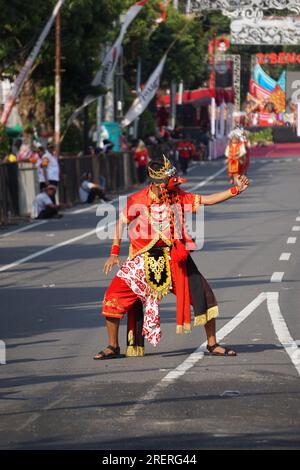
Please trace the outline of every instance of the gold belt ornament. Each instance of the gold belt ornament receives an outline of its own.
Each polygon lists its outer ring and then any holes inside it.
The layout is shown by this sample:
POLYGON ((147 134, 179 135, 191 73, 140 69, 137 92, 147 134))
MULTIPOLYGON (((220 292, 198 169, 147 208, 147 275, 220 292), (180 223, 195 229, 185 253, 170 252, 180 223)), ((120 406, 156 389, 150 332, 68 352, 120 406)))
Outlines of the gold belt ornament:
POLYGON ((164 256, 160 256, 157 260, 153 257, 150 256, 148 260, 150 270, 153 272, 156 282, 159 283, 161 279, 163 270, 164 270, 165 264, 165 260, 164 256))
POLYGON ((160 299, 166 295, 169 291, 171 286, 171 273, 169 257, 169 248, 165 248, 160 252, 156 253, 146 252, 144 257, 145 265, 145 272, 147 284, 149 285, 154 296, 160 299))

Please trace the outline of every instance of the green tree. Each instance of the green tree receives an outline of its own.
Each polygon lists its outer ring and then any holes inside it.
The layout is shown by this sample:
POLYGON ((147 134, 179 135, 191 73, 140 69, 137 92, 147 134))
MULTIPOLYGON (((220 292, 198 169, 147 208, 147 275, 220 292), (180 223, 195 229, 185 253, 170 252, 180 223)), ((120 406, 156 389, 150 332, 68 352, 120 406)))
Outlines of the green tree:
MULTIPOLYGON (((176 39, 175 44, 168 56, 161 84, 162 88, 169 88, 171 80, 183 80, 186 89, 192 89, 203 85, 207 78, 207 49, 211 31, 218 33, 229 31, 229 20, 221 15, 208 13, 201 18, 190 18, 174 10, 170 3, 167 20, 158 27, 154 21, 160 16, 159 4, 161 0, 150 0, 146 5, 130 27, 124 42, 124 75, 126 95, 126 106, 130 105, 134 97, 130 90, 135 90, 137 57, 142 56, 142 82, 145 82, 158 63, 163 54, 176 39)), ((64 71, 62 78, 62 129, 64 127, 70 112, 82 104, 84 97, 91 92, 90 84, 99 67, 101 54, 106 44, 114 41, 120 29, 119 15, 133 4, 135 0, 66 0, 61 12, 62 20, 62 67, 64 71)), ((57 0, 35 0, 35 2, 24 2, 24 0, 0 0, 0 76, 14 77, 22 67, 50 15, 57 0)), ((41 50, 30 77, 23 90, 20 99, 20 106, 24 123, 38 124, 47 121, 53 125, 54 105, 54 74, 55 36, 53 27, 41 50)))

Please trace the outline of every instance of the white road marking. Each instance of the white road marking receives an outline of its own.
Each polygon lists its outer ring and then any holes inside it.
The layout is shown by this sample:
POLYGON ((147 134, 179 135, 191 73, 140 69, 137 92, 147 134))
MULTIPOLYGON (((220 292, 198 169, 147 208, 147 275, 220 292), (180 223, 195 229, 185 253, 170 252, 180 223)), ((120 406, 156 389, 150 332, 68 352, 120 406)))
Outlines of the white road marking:
POLYGON ((73 210, 65 212, 65 215, 73 215, 82 213, 87 212, 94 210, 96 210, 98 206, 98 202, 97 204, 89 205, 88 207, 80 208, 82 209, 73 210))
POLYGON ((292 231, 296 232, 297 230, 297 232, 300 231, 300 226, 293 226, 292 229, 292 231))
POLYGON ((300 222, 300 217, 297 217, 296 220, 296 222, 300 222))
MULTIPOLYGON (((96 204, 90 205, 87 207, 82 208, 80 209, 74 210, 67 212, 64 213, 67 215, 74 215, 79 214, 90 211, 95 210, 103 203, 99 202, 96 204)), ((115 198, 109 201, 110 205, 111 204, 119 200, 117 199, 119 198, 115 198)), ((133 193, 127 193, 129 194, 125 194, 125 196, 128 196, 133 193)))
POLYGON ((274 272, 271 277, 270 283, 271 282, 282 282, 284 274, 284 272, 274 272))
POLYGON ((204 186, 216 177, 225 172, 227 168, 227 165, 226 165, 212 175, 203 181, 197 184, 190 189, 191 192, 195 191, 200 188, 204 186))
POLYGON ((300 348, 298 348, 297 344, 292 338, 286 323, 284 319, 280 310, 279 303, 279 292, 267 292, 267 301, 268 309, 270 314, 274 329, 279 340, 285 349, 296 369, 300 376, 300 348))
MULTIPOLYGON (((236 328, 254 311, 261 305, 266 298, 266 293, 261 293, 249 304, 231 320, 223 327, 217 332, 217 341, 220 342, 236 328)), ((204 342, 198 349, 179 366, 175 370, 170 372, 162 381, 165 382, 172 382, 184 374, 188 370, 195 365, 198 360, 203 358, 206 347, 206 342, 204 342)))
MULTIPOLYGON (((41 250, 7 265, 5 265, 0 268, 0 272, 3 272, 32 260, 43 255, 62 247, 66 246, 96 234, 96 232, 101 231, 114 224, 114 222, 107 225, 100 227, 94 229, 81 235, 49 247, 45 249, 41 250)), ((226 170, 227 166, 225 166, 207 178, 203 181, 192 188, 191 191, 193 191, 198 188, 202 187, 212 180, 217 176, 222 173, 226 170)), ((132 194, 131 192, 127 195, 132 194)))
POLYGON ((287 240, 287 244, 295 244, 297 240, 297 238, 295 237, 289 237, 287 240))
POLYGON ((291 253, 282 253, 279 259, 281 261, 288 261, 290 259, 291 255, 291 253))
POLYGON ((47 411, 59 404, 66 399, 66 396, 64 396, 52 402, 42 409, 41 412, 37 413, 38 412, 35 413, 26 420, 21 426, 16 429, 17 431, 21 431, 25 429, 26 427, 34 422, 40 418, 42 414, 42 412, 47 411))
MULTIPOLYGON (((300 376, 300 348, 297 347, 297 343, 292 339, 284 319, 280 311, 279 304, 279 292, 262 292, 240 312, 231 320, 217 332, 217 340, 220 342, 246 319, 266 300, 269 312, 275 332, 279 340, 287 352, 300 376)), ((144 395, 137 400, 135 405, 124 412, 123 416, 125 419, 134 418, 139 411, 150 402, 153 402, 160 393, 164 391, 167 387, 181 377, 194 366, 196 365, 199 360, 203 359, 206 348, 206 342, 204 342, 184 361, 177 367, 162 378, 160 382, 155 385, 144 395)))
POLYGON ((114 224, 112 221, 110 224, 100 227, 94 229, 81 235, 49 247, 34 253, 28 256, 18 260, 10 264, 4 266, 0 268, 0 272, 3 272, 20 265, 25 263, 50 252, 62 247, 66 246, 81 240, 91 236, 101 231, 114 224))
POLYGON ((34 223, 33 223, 12 231, 6 232, 5 233, 0 235, 0 238, 4 238, 9 236, 13 234, 23 232, 34 228, 44 224, 48 222, 48 220, 44 220, 34 223))
MULTIPOLYGON (((148 403, 156 399, 157 395, 182 376, 200 360, 203 359, 206 348, 206 342, 204 342, 182 363, 176 368, 168 373, 160 382, 155 385, 144 395, 137 400, 135 405, 125 411, 123 416, 126 418, 130 418, 135 417, 138 412, 148 403)), ((220 330, 217 334, 218 341, 220 341, 231 332, 266 300, 266 293, 261 293, 246 307, 223 327, 220 330)))

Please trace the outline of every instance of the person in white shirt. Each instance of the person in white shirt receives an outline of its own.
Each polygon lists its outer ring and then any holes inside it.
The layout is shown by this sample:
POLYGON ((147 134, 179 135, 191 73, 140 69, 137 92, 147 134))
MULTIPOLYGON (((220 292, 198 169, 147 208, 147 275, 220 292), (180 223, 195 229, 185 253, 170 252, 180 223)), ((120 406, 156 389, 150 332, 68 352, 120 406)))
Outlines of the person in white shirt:
MULTIPOLYGON (((36 164, 38 169, 38 174, 41 192, 48 184, 54 185, 53 186, 57 187, 59 182, 59 167, 58 160, 50 151, 53 147, 49 146, 47 151, 39 142, 36 146, 37 149, 38 159, 36 164)), ((53 203, 56 204, 55 196, 53 199, 53 203)))
POLYGON ((45 189, 34 198, 32 205, 31 218, 34 219, 42 219, 57 218, 61 218, 63 214, 59 214, 58 211, 59 206, 53 203, 53 197, 55 197, 56 189, 55 185, 48 185, 45 189))
POLYGON ((58 159, 56 155, 54 153, 54 145, 52 144, 48 144, 45 154, 43 158, 48 160, 47 169, 47 175, 49 184, 53 185, 58 186, 58 185, 60 178, 60 171, 58 159))
POLYGON ((103 189, 98 185, 92 182, 92 176, 90 172, 87 172, 83 174, 81 178, 81 182, 79 190, 79 194, 80 202, 85 203, 90 203, 94 202, 95 198, 97 197, 100 199, 102 199, 107 202, 109 201, 103 189))

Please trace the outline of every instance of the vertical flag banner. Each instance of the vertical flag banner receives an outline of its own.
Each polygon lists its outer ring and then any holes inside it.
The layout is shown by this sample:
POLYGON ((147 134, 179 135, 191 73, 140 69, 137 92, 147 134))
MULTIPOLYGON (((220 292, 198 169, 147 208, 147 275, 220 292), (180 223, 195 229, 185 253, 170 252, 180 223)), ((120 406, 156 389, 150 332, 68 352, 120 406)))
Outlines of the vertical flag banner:
POLYGON ((18 97, 34 63, 36 58, 39 53, 42 46, 48 34, 59 11, 64 4, 65 0, 59 0, 56 5, 49 19, 42 32, 31 53, 27 59, 21 71, 15 81, 13 89, 6 102, 4 108, 3 112, 1 116, 1 124, 5 126, 18 97))
MULTIPOLYGON (((134 4, 127 12, 119 35, 112 47, 103 59, 101 66, 92 82, 93 87, 101 86, 106 89, 110 88, 114 72, 120 56, 122 43, 128 28, 144 6, 149 0, 143 0, 134 4)), ((72 123, 83 110, 87 106, 96 100, 99 96, 87 96, 81 106, 75 110, 68 120, 67 127, 69 127, 72 123)))
POLYGON ((131 107, 125 116, 121 123, 122 127, 126 127, 139 116, 140 116, 147 107, 156 94, 159 88, 161 75, 167 58, 167 54, 165 54, 156 68, 148 80, 142 91, 133 103, 131 107))
POLYGON ((102 86, 108 89, 111 83, 114 71, 120 56, 122 42, 129 26, 139 13, 148 0, 144 0, 136 3, 127 11, 120 33, 117 39, 111 49, 107 54, 104 59, 101 66, 94 79, 91 86, 102 86))

